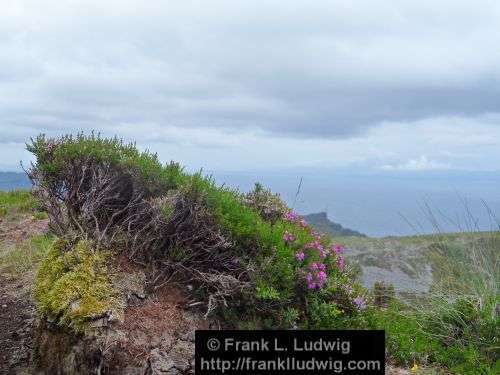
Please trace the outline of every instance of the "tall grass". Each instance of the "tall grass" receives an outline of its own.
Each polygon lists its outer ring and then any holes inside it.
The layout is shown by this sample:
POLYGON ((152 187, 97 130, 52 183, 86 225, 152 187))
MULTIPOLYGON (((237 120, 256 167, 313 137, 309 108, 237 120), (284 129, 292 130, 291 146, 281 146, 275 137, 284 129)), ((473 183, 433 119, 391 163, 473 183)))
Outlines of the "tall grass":
POLYGON ((481 232, 469 209, 465 212, 466 224, 457 227, 459 234, 449 235, 443 234, 439 225, 439 217, 443 214, 426 206, 429 219, 436 230, 435 241, 429 248, 427 255, 433 267, 433 285, 429 293, 404 305, 394 307, 382 315, 391 319, 391 323, 386 325, 392 355, 403 362, 413 360, 428 361, 444 365, 454 373, 461 374, 500 374, 500 345, 499 341, 500 327, 500 233, 496 230, 489 232, 481 232))
POLYGON ((461 243, 450 243, 443 239, 429 250, 434 270, 434 286, 423 304, 415 306, 421 329, 428 336, 438 340, 445 346, 454 349, 453 357, 447 359, 460 371, 477 371, 476 373, 489 373, 488 369, 500 356, 499 334, 500 330, 500 296, 499 292, 500 278, 500 232, 491 232, 472 240, 467 238, 461 243), (459 358, 466 359, 467 364, 456 363, 459 358))
POLYGON ((35 267, 45 255, 49 246, 53 241, 53 237, 49 234, 44 234, 42 235, 37 235, 20 243, 4 243, 0 242, 0 268, 2 271, 6 271, 12 274, 19 274, 32 271, 35 267))
POLYGON ((17 213, 24 213, 32 211, 37 207, 37 202, 31 192, 26 190, 16 190, 7 192, 3 191, 0 191, 0 218, 5 217, 8 215, 14 215, 17 213))

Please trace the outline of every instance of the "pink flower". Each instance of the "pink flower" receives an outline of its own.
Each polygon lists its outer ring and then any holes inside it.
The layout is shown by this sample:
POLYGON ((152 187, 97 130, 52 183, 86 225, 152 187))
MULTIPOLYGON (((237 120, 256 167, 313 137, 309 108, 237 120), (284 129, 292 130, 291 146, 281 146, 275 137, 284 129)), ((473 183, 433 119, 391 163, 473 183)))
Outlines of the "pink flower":
POLYGON ((313 237, 317 240, 319 241, 321 238, 320 232, 319 234, 317 231, 313 230, 311 230, 311 233, 310 233, 312 237, 313 237))
POLYGON ((298 214, 292 211, 290 211, 284 214, 284 220, 288 221, 292 223, 295 223, 299 218, 298 214))
POLYGON ((329 255, 329 254, 328 250, 326 250, 319 240, 315 240, 315 241, 308 243, 304 246, 306 250, 307 249, 314 249, 318 250, 320 257, 324 259, 325 258, 329 255))
POLYGON ((309 265, 310 272, 306 276, 307 287, 310 289, 321 289, 326 283, 328 277, 326 271, 326 265, 322 263, 317 263, 315 262, 309 265))
POLYGON ((319 250, 320 254, 320 256, 322 259, 326 258, 329 254, 328 250, 322 248, 322 249, 319 250))
POLYGON ((296 239, 296 237, 292 234, 287 231, 286 230, 283 236, 283 240, 287 243, 290 243, 295 241, 296 239))
POLYGON ((343 270, 345 265, 345 261, 343 257, 344 256, 339 255, 336 262, 338 267, 342 272, 343 270))
POLYGON ((303 228, 306 228, 308 224, 307 223, 304 219, 300 219, 298 222, 299 226, 303 228))
POLYGON ((334 253, 338 254, 342 254, 344 251, 344 247, 340 245, 336 244, 334 244, 333 246, 332 244, 332 249, 334 252, 334 253))
POLYGON ((322 282, 326 281, 327 275, 325 271, 319 271, 317 275, 317 277, 319 281, 324 281, 322 282))
POLYGON ((325 271, 326 269, 326 265, 322 263, 313 262, 310 266, 309 265, 310 270, 315 271, 325 271))
POLYGON ((295 254, 296 259, 299 261, 303 261, 305 259, 305 255, 303 251, 300 251, 295 254))

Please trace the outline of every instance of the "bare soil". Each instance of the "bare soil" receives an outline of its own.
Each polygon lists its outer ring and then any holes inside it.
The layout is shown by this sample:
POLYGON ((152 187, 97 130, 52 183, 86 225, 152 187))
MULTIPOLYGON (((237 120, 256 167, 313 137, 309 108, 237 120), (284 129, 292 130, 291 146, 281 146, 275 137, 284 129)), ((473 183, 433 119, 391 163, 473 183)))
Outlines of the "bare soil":
MULTIPOLYGON (((0 264, 0 374, 33 374, 32 362, 33 358, 33 339, 36 316, 36 311, 31 288, 33 284, 34 272, 30 271, 19 274, 5 268, 3 264, 0 264)), ((37 220, 30 216, 23 216, 14 220, 0 219, 0 246, 14 246, 34 235, 46 232, 48 228, 48 220, 37 220)))

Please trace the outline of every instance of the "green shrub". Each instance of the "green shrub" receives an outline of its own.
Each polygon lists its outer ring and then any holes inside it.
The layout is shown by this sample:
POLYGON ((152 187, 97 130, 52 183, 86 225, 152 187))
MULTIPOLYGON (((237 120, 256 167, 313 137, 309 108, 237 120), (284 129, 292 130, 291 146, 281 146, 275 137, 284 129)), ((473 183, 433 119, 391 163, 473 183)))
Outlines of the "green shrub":
MULTIPOLYGON (((334 247, 329 239, 318 234, 299 217, 288 209, 278 196, 258 185, 246 196, 236 190, 217 185, 211 178, 198 173, 189 176, 177 163, 162 165, 155 154, 140 151, 132 144, 125 144, 117 138, 106 139, 99 136, 79 134, 55 139, 39 136, 27 147, 36 157, 36 163, 30 171, 30 176, 58 234, 63 236, 70 230, 73 236, 92 239, 96 249, 122 251, 144 263, 165 267, 165 275, 174 272, 198 283, 197 287, 208 299, 209 312, 220 302, 239 311, 237 316, 253 321, 259 321, 265 326, 289 325, 295 316, 298 325, 315 327, 324 324, 334 327, 346 321, 336 317, 331 323, 320 322, 322 315, 330 316, 327 311, 334 303, 342 316, 357 319, 362 313, 354 301, 363 294, 359 286, 354 286, 352 275, 344 264, 340 246, 334 247), (319 307, 315 310, 308 310, 309 301, 319 307), (343 293, 346 285, 352 293, 343 293)), ((68 307, 75 292, 58 301, 49 291, 59 289, 50 275, 57 272, 44 263, 39 282, 43 286, 46 269, 49 282, 39 300, 44 312, 61 315, 61 321, 79 322, 89 317, 90 312, 69 312, 68 307)), ((57 245, 49 257, 56 267, 62 254, 57 245)), ((87 258, 100 264, 99 252, 92 250, 87 258)), ((89 290, 88 295, 105 293, 103 288, 89 290)), ((99 298, 95 297, 90 305, 100 310, 99 298)), ((74 277, 69 275, 60 278, 66 283, 72 282, 74 277)), ((84 272, 79 268, 70 274, 84 272)))
POLYGON ((399 364, 408 367, 415 363, 427 365, 436 363, 447 368, 454 374, 496 374, 495 366, 498 366, 498 340, 497 333, 500 322, 495 318, 478 315, 477 306, 469 300, 458 300, 454 302, 440 302, 439 308, 427 301, 424 305, 416 309, 397 301, 393 303, 386 309, 373 309, 369 311, 368 325, 375 329, 384 329, 386 333, 386 346, 389 356, 399 364))
POLYGON ((432 361, 429 355, 438 353, 442 348, 437 340, 429 337, 421 328, 419 317, 404 305, 396 301, 386 309, 372 309, 368 318, 370 326, 374 329, 381 329, 386 331, 386 348, 388 355, 396 361, 400 365, 407 367, 411 367, 415 362, 421 364, 427 364, 432 361))
POLYGON ((27 150, 34 154, 37 159, 37 171, 43 175, 45 184, 60 183, 61 179, 73 162, 85 159, 87 165, 106 164, 115 167, 119 167, 140 179, 143 189, 151 196, 158 196, 171 189, 178 187, 184 177, 181 166, 173 162, 163 167, 156 155, 148 151, 140 152, 133 143, 125 143, 117 138, 103 138, 93 133, 88 136, 80 133, 75 136, 67 135, 57 139, 51 139, 41 135, 31 141, 27 146, 27 150))

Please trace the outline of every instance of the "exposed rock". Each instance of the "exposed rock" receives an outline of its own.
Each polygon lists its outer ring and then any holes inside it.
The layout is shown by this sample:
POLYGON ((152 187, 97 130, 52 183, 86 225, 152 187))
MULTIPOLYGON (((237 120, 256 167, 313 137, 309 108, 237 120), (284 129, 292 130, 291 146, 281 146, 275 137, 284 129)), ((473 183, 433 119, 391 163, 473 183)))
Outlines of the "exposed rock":
POLYGON ((100 317, 90 322, 84 335, 75 335, 73 331, 66 330, 46 321, 40 323, 35 343, 37 364, 40 374, 68 374, 72 375, 91 374, 194 374, 194 338, 196 329, 208 329, 216 324, 212 321, 204 320, 202 312, 189 311, 182 308, 185 304, 186 297, 181 289, 167 285, 150 295, 146 295, 143 287, 145 280, 139 268, 125 262, 120 264, 121 270, 116 276, 120 281, 122 291, 130 297, 122 319, 114 320, 107 316, 100 317))

